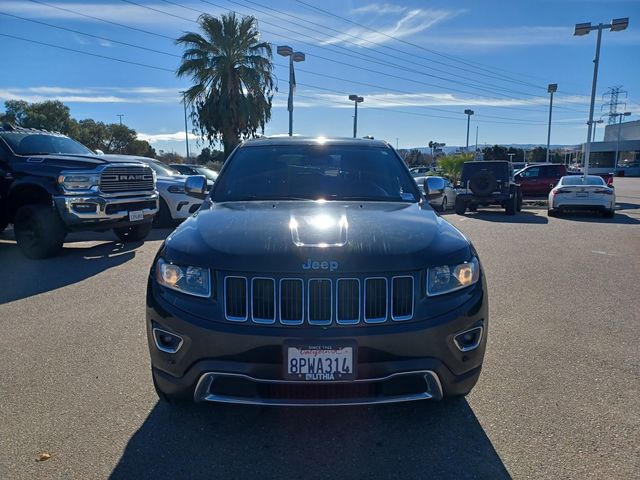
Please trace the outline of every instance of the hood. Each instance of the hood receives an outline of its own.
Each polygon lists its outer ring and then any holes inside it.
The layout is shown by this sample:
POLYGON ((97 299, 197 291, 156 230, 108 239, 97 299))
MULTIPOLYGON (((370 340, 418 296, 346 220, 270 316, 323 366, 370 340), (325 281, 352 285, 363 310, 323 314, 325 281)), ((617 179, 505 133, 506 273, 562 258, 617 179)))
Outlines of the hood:
POLYGON ((182 224, 165 242, 163 254, 168 260, 183 264, 203 266, 224 271, 297 273, 342 274, 346 272, 390 272, 414 270, 428 266, 467 261, 471 254, 471 245, 459 231, 435 214, 428 205, 411 204, 395 202, 320 202, 313 201, 259 202, 233 202, 216 204, 206 201, 199 212, 182 224))
POLYGON ((49 167, 53 167, 63 169, 92 169, 104 164, 113 163, 139 163, 131 159, 127 160, 104 158, 98 155, 91 155, 51 154, 49 155, 34 155, 27 157, 27 163, 43 164, 49 167))

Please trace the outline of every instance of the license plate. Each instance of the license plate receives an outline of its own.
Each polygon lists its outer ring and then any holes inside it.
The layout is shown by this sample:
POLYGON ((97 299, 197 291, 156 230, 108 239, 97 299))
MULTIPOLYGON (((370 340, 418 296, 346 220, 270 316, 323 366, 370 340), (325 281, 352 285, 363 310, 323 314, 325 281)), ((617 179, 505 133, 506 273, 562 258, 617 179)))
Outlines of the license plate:
POLYGON ((139 221, 144 219, 143 211, 133 211, 129 212, 129 221, 139 221))
POLYGON ((576 197, 583 198, 587 197, 589 196, 588 192, 576 192, 576 197))
POLYGON ((312 345, 285 345, 285 358, 286 362, 284 374, 287 379, 306 381, 322 381, 351 380, 355 379, 354 362, 355 345, 314 344, 312 345))

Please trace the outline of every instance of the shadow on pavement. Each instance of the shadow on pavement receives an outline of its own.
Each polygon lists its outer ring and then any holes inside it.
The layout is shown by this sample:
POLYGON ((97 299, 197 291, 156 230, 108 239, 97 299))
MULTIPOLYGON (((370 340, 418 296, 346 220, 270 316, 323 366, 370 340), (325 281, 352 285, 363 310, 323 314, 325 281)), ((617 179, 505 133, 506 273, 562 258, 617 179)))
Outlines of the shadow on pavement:
POLYGON ((223 405, 196 405, 188 407, 173 407, 161 402, 156 405, 137 432, 130 439, 118 464, 112 472, 111 479, 152 478, 291 478, 302 479, 331 478, 406 479, 445 478, 458 479, 473 478, 510 479, 509 474, 466 400, 461 399, 448 402, 435 403, 422 402, 368 407, 318 408, 269 408, 223 405))
POLYGON ((496 211, 478 209, 478 212, 467 212, 464 216, 478 220, 501 223, 508 223, 512 224, 516 223, 521 224, 547 224, 548 222, 546 215, 538 215, 535 213, 523 210, 513 215, 506 215, 503 210, 494 210, 496 211))
MULTIPOLYGON (((0 235, 0 262, 2 266, 3 276, 0 288, 0 304, 6 303, 60 288, 83 280, 108 269, 122 264, 134 258, 136 251, 144 242, 121 243, 111 239, 115 238, 111 232, 99 233, 82 233, 70 234, 60 255, 56 257, 42 260, 30 260, 23 256, 15 243, 12 230, 8 229, 0 235), (90 242, 85 246, 77 245, 81 242, 90 242), (4 272, 13 272, 9 275, 4 275, 4 272)), ((152 230, 147 240, 162 240, 171 232, 167 230, 152 230)))
POLYGON ((557 218, 564 220, 592 223, 615 224, 624 224, 633 225, 640 224, 640 220, 621 213, 617 209, 613 218, 603 218, 599 212, 588 212, 570 211, 561 213, 557 218))

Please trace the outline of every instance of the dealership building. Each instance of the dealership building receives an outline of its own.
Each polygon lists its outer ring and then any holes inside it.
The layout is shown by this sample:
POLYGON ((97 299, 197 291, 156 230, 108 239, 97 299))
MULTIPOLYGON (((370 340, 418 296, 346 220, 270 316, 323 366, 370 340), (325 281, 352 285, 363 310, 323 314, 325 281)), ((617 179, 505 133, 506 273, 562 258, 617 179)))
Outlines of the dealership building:
MULTIPOLYGON (((613 171, 614 167, 616 151, 619 152, 618 157, 618 169, 619 173, 628 176, 640 176, 640 120, 608 125, 606 124, 603 141, 591 143, 591 151, 589 167, 595 173, 601 169, 608 171, 613 171)), ((583 144, 582 149, 583 155, 585 150, 585 144, 583 144)))

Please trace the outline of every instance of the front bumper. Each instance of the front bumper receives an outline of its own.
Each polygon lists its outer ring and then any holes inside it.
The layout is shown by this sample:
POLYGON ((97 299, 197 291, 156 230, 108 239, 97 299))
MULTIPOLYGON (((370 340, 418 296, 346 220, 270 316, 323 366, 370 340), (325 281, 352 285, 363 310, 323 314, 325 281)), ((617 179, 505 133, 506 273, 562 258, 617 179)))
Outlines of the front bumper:
POLYGON ((128 217, 130 211, 143 211, 143 219, 135 223, 150 222, 158 210, 158 193, 154 192, 137 196, 81 196, 62 195, 54 197, 54 202, 62 219, 69 229, 76 230, 87 228, 112 228, 116 226, 122 226, 131 224, 128 217))
POLYGON ((467 393, 478 379, 486 347, 488 320, 488 305, 484 275, 468 302, 438 317, 404 323, 392 323, 361 326, 267 326, 240 324, 222 321, 207 321, 177 309, 154 293, 158 286, 150 279, 147 297, 147 330, 153 376, 158 388, 173 396, 203 401, 287 406, 365 404, 441 398, 445 395, 455 395, 467 393), (285 342, 342 342, 346 340, 356 343, 356 381, 312 382, 285 380, 283 372, 285 342), (161 351, 155 343, 153 332, 154 327, 179 335, 183 341, 176 353, 161 351), (481 325, 483 334, 476 349, 464 351, 455 344, 454 337, 461 332, 481 325))

